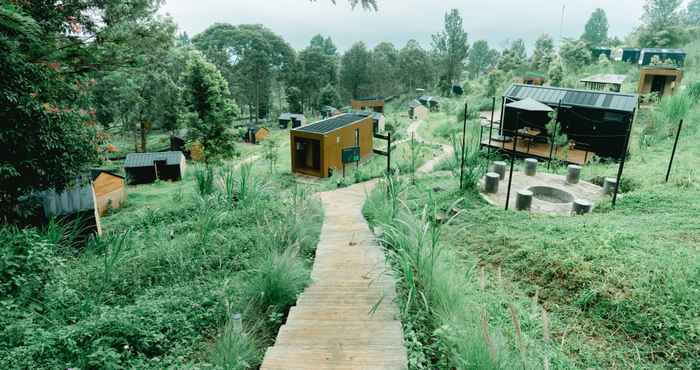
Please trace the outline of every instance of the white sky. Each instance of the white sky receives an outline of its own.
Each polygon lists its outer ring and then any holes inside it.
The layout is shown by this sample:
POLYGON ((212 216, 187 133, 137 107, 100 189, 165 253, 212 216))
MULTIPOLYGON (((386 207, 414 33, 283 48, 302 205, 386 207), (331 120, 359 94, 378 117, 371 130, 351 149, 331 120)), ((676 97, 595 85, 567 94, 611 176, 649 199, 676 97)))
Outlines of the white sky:
POLYGON ((562 5, 566 6, 564 19, 563 36, 579 37, 591 12, 598 7, 605 9, 610 23, 610 35, 623 37, 639 25, 643 7, 643 0, 378 0, 379 12, 369 12, 359 8, 352 11, 347 0, 337 0, 336 6, 329 0, 232 0, 167 0, 160 13, 172 15, 182 30, 192 36, 202 31, 215 22, 224 22, 234 24, 258 23, 264 25, 280 35, 296 49, 304 48, 315 33, 330 36, 341 51, 346 49, 356 41, 363 41, 371 47, 382 41, 390 41, 400 48, 410 39, 415 38, 426 48, 430 46, 431 35, 442 29, 444 13, 451 8, 458 8, 464 19, 464 25, 471 43, 479 39, 486 39, 494 47, 501 48, 508 39, 523 38, 530 47, 541 33, 548 33, 557 39, 560 33, 562 5))

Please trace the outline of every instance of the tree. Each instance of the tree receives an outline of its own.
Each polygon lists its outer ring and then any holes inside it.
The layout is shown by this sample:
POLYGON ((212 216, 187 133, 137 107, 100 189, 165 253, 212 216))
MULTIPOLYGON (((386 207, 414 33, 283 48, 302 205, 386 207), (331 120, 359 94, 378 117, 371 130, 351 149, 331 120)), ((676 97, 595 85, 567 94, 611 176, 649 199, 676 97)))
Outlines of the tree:
POLYGON ((566 66, 568 68, 575 71, 592 62, 592 55, 590 49, 586 43, 580 40, 564 39, 560 47, 560 56, 563 62, 566 66))
POLYGON ((399 66, 399 53, 393 44, 386 42, 382 42, 375 47, 372 52, 372 58, 370 72, 370 78, 373 92, 379 95, 386 96, 395 94, 399 88, 398 70, 399 66))
POLYGON ((581 38, 583 40, 592 46, 600 46, 606 43, 608 39, 608 32, 609 26, 606 14, 604 10, 598 7, 591 15, 585 26, 585 31, 581 38))
POLYGON ((485 73, 497 63, 499 52, 490 48, 486 40, 479 40, 473 44, 469 53, 468 60, 467 69, 471 78, 476 78, 485 73))
POLYGON ((542 34, 537 40, 535 44, 535 48, 532 57, 531 68, 536 71, 547 72, 551 63, 555 56, 554 46, 554 42, 551 36, 547 34, 542 34))
POLYGON ((560 87, 563 80, 564 76, 564 71, 562 63, 560 58, 556 57, 551 63, 547 73, 549 82, 551 86, 560 87))
POLYGON ((342 86, 352 98, 357 98, 362 94, 367 93, 369 89, 370 75, 369 71, 371 59, 371 53, 363 42, 358 42, 353 45, 342 57, 340 72, 340 81, 342 86))
POLYGON ((525 44, 522 39, 517 39, 512 42, 508 48, 504 50, 502 56, 499 61, 498 68, 503 71, 508 72, 514 71, 521 72, 527 61, 527 57, 525 44))
MULTIPOLYGON (((378 9, 377 0, 349 0, 350 5, 354 9, 358 4, 362 6, 365 10, 372 10, 377 11, 378 9)), ((336 4, 336 0, 331 0, 332 4, 336 4)), ((313 1, 318 1, 316 0, 310 0, 313 1)))
POLYGON ((492 70, 488 75, 487 83, 485 92, 485 96, 490 97, 496 96, 499 88, 503 82, 503 78, 504 78, 502 70, 492 70))
POLYGON ((641 47, 671 47, 680 45, 686 40, 687 34, 680 21, 682 17, 679 10, 682 0, 647 0, 644 7, 643 24, 639 31, 638 39, 641 47))
POLYGON ((304 106, 316 106, 318 102, 321 89, 328 84, 336 85, 337 64, 335 53, 335 48, 329 38, 324 40, 321 36, 317 36, 311 41, 310 45, 298 54, 292 66, 285 75, 284 78, 288 87, 294 87, 297 89, 290 92, 294 94, 299 93, 300 95, 293 97, 299 99, 300 107, 302 112, 304 106), (330 48, 326 40, 330 43, 330 48))
POLYGON ((320 92, 318 104, 318 110, 325 106, 329 106, 336 107, 340 104, 340 97, 336 88, 336 87, 328 83, 320 92))
POLYGON ((444 30, 432 36, 434 52, 439 62, 441 70, 440 71, 441 78, 450 83, 454 83, 459 82, 469 50, 468 37, 463 27, 463 19, 457 9, 453 9, 444 16, 444 30))
POLYGON ((321 49, 324 53, 326 55, 334 58, 337 54, 337 48, 329 36, 325 38, 322 35, 318 34, 311 39, 310 43, 310 47, 321 49))
POLYGON ((700 26, 700 0, 691 0, 687 7, 686 14, 686 23, 692 26, 700 26))
POLYGON ((215 24, 193 38, 193 44, 206 55, 209 60, 217 66, 228 82, 231 92, 240 105, 247 105, 250 118, 256 120, 267 115, 271 94, 272 80, 293 61, 293 50, 281 37, 261 25, 245 25, 215 24))
POLYGON ((95 75, 137 62, 145 53, 151 39, 160 36, 149 33, 159 1, 144 0, 132 2, 86 0, 65 2, 58 5, 53 2, 14 1, 0 3, 0 115, 0 121, 4 125, 0 134, 0 216, 4 221, 18 221, 27 207, 20 204, 20 198, 51 188, 61 191, 97 160, 96 113, 91 103, 91 90, 95 84, 95 75))
POLYGON ((399 53, 399 71, 400 79, 403 83, 404 88, 411 92, 417 88, 428 88, 433 82, 433 67, 431 63, 429 55, 427 53, 416 40, 409 40, 405 46, 399 53))
POLYGON ((237 113, 237 108, 231 101, 227 82, 215 66, 209 62, 199 52, 193 52, 183 79, 185 86, 184 98, 187 105, 187 112, 183 115, 182 119, 190 129, 189 133, 190 139, 201 144, 203 149, 204 161, 207 166, 226 156, 234 154, 235 150, 233 136, 229 131, 231 124, 237 113))

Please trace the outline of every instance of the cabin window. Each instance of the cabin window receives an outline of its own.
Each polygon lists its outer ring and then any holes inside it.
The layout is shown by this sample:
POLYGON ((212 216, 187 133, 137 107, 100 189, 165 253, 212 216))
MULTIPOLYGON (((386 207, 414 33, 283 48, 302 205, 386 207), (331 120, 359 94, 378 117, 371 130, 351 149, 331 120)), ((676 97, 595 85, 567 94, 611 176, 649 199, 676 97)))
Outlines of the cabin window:
POLYGON ((624 118, 624 115, 620 113, 609 112, 605 112, 604 115, 604 120, 610 122, 623 122, 624 118))
POLYGON ((359 147, 360 143, 360 131, 358 127, 356 130, 355 128, 355 146, 358 147, 359 147))

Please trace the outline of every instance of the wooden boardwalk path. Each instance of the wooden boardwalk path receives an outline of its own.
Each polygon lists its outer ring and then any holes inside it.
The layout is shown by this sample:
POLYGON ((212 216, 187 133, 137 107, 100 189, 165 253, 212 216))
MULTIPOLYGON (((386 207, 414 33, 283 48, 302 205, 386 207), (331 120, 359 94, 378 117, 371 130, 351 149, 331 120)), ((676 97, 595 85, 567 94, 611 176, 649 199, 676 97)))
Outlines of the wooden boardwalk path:
POLYGON ((312 283, 298 298, 296 306, 292 308, 286 322, 278 333, 275 345, 267 349, 261 369, 268 370, 317 370, 327 369, 351 370, 407 369, 407 358, 397 306, 393 302, 396 293, 393 280, 389 276, 383 252, 376 242, 361 212, 367 194, 377 182, 371 181, 320 194, 325 213, 325 217, 312 272, 312 283))

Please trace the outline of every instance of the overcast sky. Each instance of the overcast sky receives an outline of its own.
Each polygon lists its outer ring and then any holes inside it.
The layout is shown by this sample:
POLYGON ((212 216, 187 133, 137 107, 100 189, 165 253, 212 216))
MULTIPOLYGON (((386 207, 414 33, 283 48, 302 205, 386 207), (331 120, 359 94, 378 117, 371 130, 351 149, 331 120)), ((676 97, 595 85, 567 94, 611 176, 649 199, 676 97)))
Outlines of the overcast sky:
POLYGON ((598 7, 605 9, 610 25, 610 35, 623 37, 639 25, 644 0, 378 0, 379 8, 378 12, 369 12, 362 9, 351 9, 347 0, 337 0, 336 6, 329 0, 236 0, 168 0, 160 12, 171 15, 182 30, 192 36, 202 31, 215 22, 224 22, 234 24, 258 23, 266 26, 281 36, 296 49, 304 49, 312 36, 319 33, 331 37, 341 51, 346 49, 357 41, 363 41, 371 47, 382 41, 390 41, 400 48, 410 39, 417 39, 426 49, 430 44, 430 35, 442 29, 444 13, 451 8, 458 8, 464 19, 464 26, 469 35, 469 42, 484 38, 494 47, 501 48, 508 39, 523 38, 530 47, 541 33, 548 33, 558 39, 560 32, 562 8, 565 4, 563 36, 578 37, 583 31, 584 26, 591 12, 598 7))

